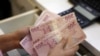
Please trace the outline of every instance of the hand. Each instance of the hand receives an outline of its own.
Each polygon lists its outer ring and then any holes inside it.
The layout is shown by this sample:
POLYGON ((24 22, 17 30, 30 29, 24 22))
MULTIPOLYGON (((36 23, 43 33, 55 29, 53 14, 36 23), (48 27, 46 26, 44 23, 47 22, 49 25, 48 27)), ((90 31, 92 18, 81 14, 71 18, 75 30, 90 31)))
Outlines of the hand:
POLYGON ((62 39, 60 43, 59 43, 49 52, 48 56, 74 56, 77 51, 79 47, 77 46, 74 47, 69 49, 65 49, 66 44, 66 40, 64 39, 62 39))
POLYGON ((21 47, 19 43, 28 33, 29 35, 29 27, 25 27, 23 28, 22 28, 12 33, 10 33, 12 37, 11 36, 12 41, 13 39, 15 43, 16 41, 16 48, 20 48, 21 47))
POLYGON ((0 49, 1 49, 3 53, 16 48, 21 48, 20 44, 19 43, 29 32, 29 27, 25 27, 25 28, 17 30, 18 31, 13 32, 8 34, 0 35, 0 49))

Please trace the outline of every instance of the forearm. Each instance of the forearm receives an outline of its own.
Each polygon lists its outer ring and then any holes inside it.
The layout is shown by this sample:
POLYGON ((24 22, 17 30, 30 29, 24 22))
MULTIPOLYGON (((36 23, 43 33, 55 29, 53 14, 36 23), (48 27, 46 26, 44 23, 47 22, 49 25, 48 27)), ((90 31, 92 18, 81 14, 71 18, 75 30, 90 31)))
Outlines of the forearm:
POLYGON ((0 48, 2 50, 2 52, 6 52, 10 50, 17 48, 17 43, 18 43, 18 41, 14 40, 14 34, 6 34, 6 35, 0 35, 0 48), (13 39, 12 38, 13 38, 13 39), (12 40, 13 40, 13 41, 12 40))

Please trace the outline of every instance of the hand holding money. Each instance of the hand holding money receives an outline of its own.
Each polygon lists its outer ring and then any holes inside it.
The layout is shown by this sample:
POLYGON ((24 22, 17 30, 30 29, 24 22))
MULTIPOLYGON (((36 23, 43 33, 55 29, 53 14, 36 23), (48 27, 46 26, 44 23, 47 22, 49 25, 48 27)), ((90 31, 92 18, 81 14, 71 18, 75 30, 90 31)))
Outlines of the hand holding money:
POLYGON ((84 33, 81 28, 77 22, 76 18, 74 13, 70 13, 64 16, 62 16, 62 17, 56 14, 50 12, 46 10, 46 11, 43 12, 37 20, 34 26, 30 27, 30 32, 20 43, 25 50, 32 56, 47 56, 50 50, 52 51, 53 49, 53 52, 50 52, 49 56, 52 56, 50 55, 55 56, 53 55, 60 56, 56 54, 56 52, 60 52, 61 51, 61 53, 60 53, 58 54, 64 55, 64 54, 67 55, 68 53, 69 56, 74 54, 78 48, 77 49, 77 45, 81 43, 83 40, 84 42, 85 37, 86 37, 84 33), (61 46, 64 48, 60 49, 59 50, 59 45, 61 48, 61 46), (61 39, 64 39, 62 38, 66 39, 66 41, 64 40, 61 41, 61 39), (66 54, 64 53, 62 53, 62 52, 66 52, 66 54), (64 42, 68 41, 67 42, 67 43, 64 42))

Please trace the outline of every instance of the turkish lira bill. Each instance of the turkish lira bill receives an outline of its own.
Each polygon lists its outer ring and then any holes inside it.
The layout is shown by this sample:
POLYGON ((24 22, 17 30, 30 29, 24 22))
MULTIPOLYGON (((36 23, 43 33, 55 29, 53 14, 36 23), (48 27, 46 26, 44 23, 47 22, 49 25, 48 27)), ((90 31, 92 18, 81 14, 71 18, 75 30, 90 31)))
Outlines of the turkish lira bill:
POLYGON ((59 40, 60 42, 62 38, 66 38, 68 40, 66 46, 66 48, 70 48, 75 46, 81 43, 86 37, 84 33, 81 28, 77 22, 76 18, 74 13, 70 13, 64 16, 60 16, 56 14, 50 12, 46 10, 45 10, 36 21, 34 25, 35 26, 30 27, 29 31, 31 32, 26 36, 24 38, 20 43, 23 48, 27 51, 28 54, 29 52, 29 55, 34 56, 47 56, 47 55, 51 48, 53 48, 58 42, 59 44, 59 40))
POLYGON ((60 16, 48 11, 49 10, 44 10, 41 14, 40 16, 36 21, 34 25, 35 26, 37 26, 50 20, 60 17, 60 16))
POLYGON ((20 42, 21 46, 25 49, 30 56, 37 56, 37 54, 34 49, 33 46, 32 39, 30 34, 28 34, 28 35, 24 37, 24 39, 20 42))

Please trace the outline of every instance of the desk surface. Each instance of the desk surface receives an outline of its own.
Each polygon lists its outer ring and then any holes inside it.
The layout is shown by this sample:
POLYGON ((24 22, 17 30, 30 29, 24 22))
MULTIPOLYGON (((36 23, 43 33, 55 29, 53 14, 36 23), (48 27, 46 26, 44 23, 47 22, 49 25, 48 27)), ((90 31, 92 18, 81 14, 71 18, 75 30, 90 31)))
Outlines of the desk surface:
POLYGON ((72 7, 74 6, 69 3, 68 4, 68 0, 36 0, 37 4, 41 6, 43 8, 55 13, 59 13, 63 11, 67 10, 72 7))
MULTIPOLYGON (((86 39, 86 43, 84 45, 88 48, 89 48, 91 52, 92 50, 95 55, 96 53, 96 56, 99 56, 100 54, 100 43, 99 45, 100 41, 100 29, 99 31, 100 27, 100 24, 96 23, 82 30, 85 32, 85 33, 87 37, 86 39), (87 42, 88 44, 89 45, 86 44, 87 42), (99 53, 99 54, 98 55, 98 53, 99 53)), ((59 13, 65 10, 69 9, 73 7, 74 6, 67 1, 69 0, 36 0, 37 4, 38 2, 40 6, 41 4, 41 7, 45 8, 43 9, 48 9, 50 11, 55 13, 59 13)))
POLYGON ((94 23, 94 24, 88 27, 87 27, 84 29, 83 30, 85 33, 87 37, 86 40, 87 41, 82 44, 86 47, 92 52, 98 56, 100 55, 100 44, 99 46, 100 40, 100 24, 96 23, 94 23))

